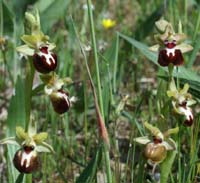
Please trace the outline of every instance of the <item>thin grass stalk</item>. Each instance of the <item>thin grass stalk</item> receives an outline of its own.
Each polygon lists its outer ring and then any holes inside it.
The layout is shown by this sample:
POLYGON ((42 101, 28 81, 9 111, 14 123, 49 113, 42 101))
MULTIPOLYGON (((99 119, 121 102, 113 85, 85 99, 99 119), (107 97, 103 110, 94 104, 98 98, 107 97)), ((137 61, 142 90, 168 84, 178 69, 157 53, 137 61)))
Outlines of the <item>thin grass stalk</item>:
POLYGON ((90 26, 91 34, 92 44, 94 55, 94 57, 96 72, 97 87, 98 93, 98 97, 100 108, 101 113, 103 117, 103 120, 104 118, 103 102, 102 97, 101 83, 100 79, 99 66, 98 53, 96 43, 95 31, 94 26, 93 15, 91 7, 92 5, 91 0, 87 0, 88 11, 90 26))
POLYGON ((0 37, 4 36, 3 35, 3 8, 2 1, 0 1, 0 37))
POLYGON ((117 90, 116 85, 116 80, 117 72, 118 60, 118 56, 119 42, 119 35, 117 32, 116 42, 116 46, 114 60, 114 65, 113 80, 113 90, 114 94, 115 94, 117 90))
POLYGON ((200 7, 198 7, 198 13, 197 20, 195 24, 196 25, 195 28, 193 36, 193 43, 196 39, 196 37, 199 30, 200 22, 200 7))
MULTIPOLYGON (((91 6, 91 0, 87 0, 88 11, 90 26, 92 42, 93 52, 94 50, 94 57, 96 69, 96 76, 97 82, 98 96, 100 108, 100 111, 103 119, 104 121, 104 112, 103 105, 102 94, 100 78, 99 69, 98 59, 98 55, 96 43, 95 34, 94 26, 93 17, 91 6)), ((104 149, 105 159, 106 169, 107 181, 108 183, 112 183, 112 176, 110 164, 110 160, 109 151, 106 144, 104 142, 104 149)))
MULTIPOLYGON (((102 107, 102 109, 97 109, 98 107, 96 94, 95 89, 92 78, 90 72, 88 64, 87 57, 80 41, 78 37, 78 35, 74 26, 74 30, 77 36, 77 39, 82 53, 85 61, 87 71, 90 81, 90 82, 93 92, 95 103, 96 110, 97 116, 98 118, 102 118, 104 124, 104 117, 101 112, 100 110, 103 110, 103 103, 101 103, 102 107)), ((106 168, 107 182, 108 183, 112 183, 112 175, 110 165, 110 160, 108 144, 107 145, 103 138, 103 147, 105 159, 106 168)), ((92 2, 88 1, 88 8, 91 15, 91 3, 92 2)), ((94 22, 93 21, 93 18, 90 16, 89 15, 90 21, 94 22)), ((96 51, 95 55, 96 55, 95 59, 96 57, 97 59, 97 49, 95 49, 96 51)), ((100 86, 102 85, 97 85, 100 87, 99 89, 101 92, 101 88, 100 86)), ((99 95, 101 99, 102 102, 102 95, 99 95)), ((92 27, 91 28, 94 32, 94 27, 92 27)), ((95 46, 96 48, 96 41, 94 41, 95 46)), ((93 25, 93 24, 94 23, 90 24, 93 25)), ((96 74, 98 75, 97 72, 96 74)), ((94 36, 94 33, 93 34, 94 36)), ((99 78, 100 80, 100 77, 99 78)))

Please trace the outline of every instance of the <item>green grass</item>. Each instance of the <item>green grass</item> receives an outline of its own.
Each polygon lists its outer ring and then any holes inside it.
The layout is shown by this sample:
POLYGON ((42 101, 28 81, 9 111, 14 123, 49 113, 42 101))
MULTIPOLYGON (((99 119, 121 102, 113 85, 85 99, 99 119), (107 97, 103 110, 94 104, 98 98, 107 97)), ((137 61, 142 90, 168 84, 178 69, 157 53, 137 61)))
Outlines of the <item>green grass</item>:
POLYGON ((5 49, 0 44, 0 87, 1 91, 0 98, 0 117, 4 108, 8 113, 7 119, 0 118, 0 138, 15 136, 15 126, 20 125, 27 128, 31 113, 34 117, 38 126, 38 131, 48 132, 48 143, 53 146, 56 154, 41 153, 40 158, 42 165, 40 170, 27 176, 19 173, 13 166, 12 159, 18 147, 10 145, 6 146, 0 145, 1 154, 0 163, 2 165, 0 182, 5 183, 23 182, 78 183, 156 183, 151 169, 143 155, 144 147, 134 142, 134 138, 149 134, 142 124, 146 121, 159 127, 162 132, 179 124, 180 133, 171 137, 177 142, 177 152, 172 152, 162 164, 157 167, 156 172, 161 173, 161 183, 171 182, 190 183, 199 181, 199 117, 200 81, 198 60, 199 56, 199 39, 200 5, 198 1, 192 0, 171 0, 167 1, 151 0, 146 4, 146 0, 136 1, 126 0, 122 1, 112 0, 93 1, 53 0, 29 0, 13 1, 0 0, 0 37, 6 37, 5 49), (27 9, 31 5, 36 6, 40 13, 42 31, 50 37, 50 41, 56 44, 55 51, 58 57, 58 66, 55 72, 61 77, 70 77, 74 81, 63 88, 73 96, 77 96, 78 100, 67 113, 61 116, 55 113, 48 96, 44 94, 42 82, 37 71, 33 69, 31 62, 25 58, 21 58, 16 51, 16 47, 22 44, 20 38, 24 33, 24 16, 27 9), (179 68, 179 73, 174 72, 173 76, 178 79, 181 87, 185 83, 189 83, 191 93, 198 103, 193 107, 194 117, 194 125, 189 128, 182 126, 171 110, 171 103, 166 93, 168 85, 168 76, 167 69, 157 65, 157 54, 149 51, 148 47, 155 44, 153 36, 156 32, 154 22, 162 17, 170 21, 177 30, 179 19, 183 24, 183 32, 189 36, 186 41, 194 47, 192 52, 184 54, 185 64, 179 68), (108 132, 110 144, 109 149, 105 143, 98 128, 98 115, 88 72, 85 64, 88 64, 97 97, 101 115, 108 132), (110 29, 105 29, 101 24, 102 19, 107 16, 113 18, 116 22, 116 26, 110 29), (83 9, 83 5, 87 6, 92 3, 95 9, 83 9))

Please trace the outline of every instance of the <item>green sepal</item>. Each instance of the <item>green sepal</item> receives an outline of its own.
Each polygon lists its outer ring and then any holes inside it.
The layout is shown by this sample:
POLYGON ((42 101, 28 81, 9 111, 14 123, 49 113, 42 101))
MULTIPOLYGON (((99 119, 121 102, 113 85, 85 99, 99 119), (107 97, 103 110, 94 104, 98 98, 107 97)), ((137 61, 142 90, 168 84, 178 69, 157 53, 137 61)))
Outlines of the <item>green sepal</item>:
POLYGON ((18 126, 16 128, 16 135, 19 140, 26 140, 28 137, 28 135, 22 127, 18 126))
POLYGON ((19 147, 19 143, 17 142, 15 137, 10 137, 3 139, 0 141, 0 144, 3 144, 1 145, 5 144, 18 145, 19 147))
POLYGON ((44 132, 40 132, 42 133, 39 133, 33 136, 33 140, 34 140, 36 144, 40 144, 41 143, 45 140, 47 139, 48 135, 48 133, 44 132))
POLYGON ((29 46, 25 44, 26 45, 18 46, 16 49, 16 51, 22 53, 23 55, 32 56, 34 55, 34 49, 30 48, 29 46))

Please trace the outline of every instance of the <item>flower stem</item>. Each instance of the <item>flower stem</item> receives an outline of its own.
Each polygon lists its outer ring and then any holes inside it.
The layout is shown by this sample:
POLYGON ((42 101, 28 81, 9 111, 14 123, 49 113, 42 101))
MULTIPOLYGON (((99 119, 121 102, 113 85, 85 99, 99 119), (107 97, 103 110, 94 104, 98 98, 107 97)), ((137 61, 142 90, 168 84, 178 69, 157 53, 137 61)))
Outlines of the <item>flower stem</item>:
POLYGON ((32 183, 32 174, 26 174, 26 181, 24 182, 28 183, 32 183))
POLYGON ((30 119, 31 111, 31 104, 32 92, 33 80, 35 71, 32 63, 30 59, 27 63, 26 71, 25 86, 25 102, 26 118, 26 125, 25 127, 27 131, 28 128, 30 119))
MULTIPOLYGON (((93 17, 91 6, 91 0, 87 0, 88 11, 90 26, 91 33, 92 45, 94 53, 94 57, 96 70, 97 88, 98 88, 98 98, 100 107, 100 111, 102 115, 103 120, 104 118, 104 112, 103 105, 102 94, 100 78, 99 69, 98 56, 96 43, 95 34, 94 26, 93 17)), ((106 167, 107 183, 112 183, 112 175, 110 165, 110 161, 109 150, 107 146, 108 145, 104 143, 104 151, 106 167)))

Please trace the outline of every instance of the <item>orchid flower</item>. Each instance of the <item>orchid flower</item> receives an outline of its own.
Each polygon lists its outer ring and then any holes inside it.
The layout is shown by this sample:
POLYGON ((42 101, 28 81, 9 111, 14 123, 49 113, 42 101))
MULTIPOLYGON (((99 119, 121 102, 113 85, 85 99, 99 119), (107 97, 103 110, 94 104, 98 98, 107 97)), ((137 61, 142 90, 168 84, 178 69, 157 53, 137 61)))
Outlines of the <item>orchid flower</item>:
POLYGON ((178 127, 171 129, 170 129, 163 133, 156 127, 153 126, 147 122, 145 122, 144 125, 150 132, 151 134, 150 138, 149 136, 138 137, 133 140, 141 144, 145 145, 144 154, 148 161, 148 163, 152 164, 154 166, 153 171, 154 173, 154 170, 157 164, 161 163, 166 157, 167 155, 167 151, 172 151, 176 150, 176 145, 175 141, 172 138, 168 137, 172 134, 178 133, 179 129, 178 127))
POLYGON ((187 36, 183 33, 182 32, 182 25, 180 21, 179 24, 179 28, 178 33, 175 32, 171 24, 165 20, 160 20, 156 22, 155 25, 159 33, 154 36, 156 41, 158 44, 155 45, 149 48, 152 52, 153 51, 159 52, 158 57, 158 63, 162 66, 169 66, 169 64, 173 64, 174 66, 178 66, 183 64, 184 63, 184 59, 182 53, 188 52, 192 50, 193 48, 192 46, 183 42, 185 41, 187 36))
POLYGON ((18 126, 16 128, 16 135, 17 136, 13 137, 6 138, 0 141, 0 144, 11 144, 19 146, 19 150, 15 153, 13 160, 14 165, 19 172, 26 173, 31 173, 35 171, 39 168, 40 162, 38 157, 38 153, 43 152, 51 152, 53 153, 54 151, 51 145, 50 145, 45 142, 43 142, 47 139, 48 135, 46 132, 36 133, 36 126, 35 122, 31 122, 28 128, 28 129, 27 133, 22 127, 18 126))
POLYGON ((192 95, 189 92, 188 94, 189 86, 190 85, 186 84, 184 85, 182 89, 179 90, 176 88, 175 81, 172 79, 169 86, 169 91, 168 89, 167 94, 171 99, 172 97, 172 104, 175 112, 179 114, 184 116, 185 118, 184 124, 187 126, 191 126, 193 123, 193 119, 194 119, 191 107, 190 106, 196 103, 196 101, 192 99, 192 95))

